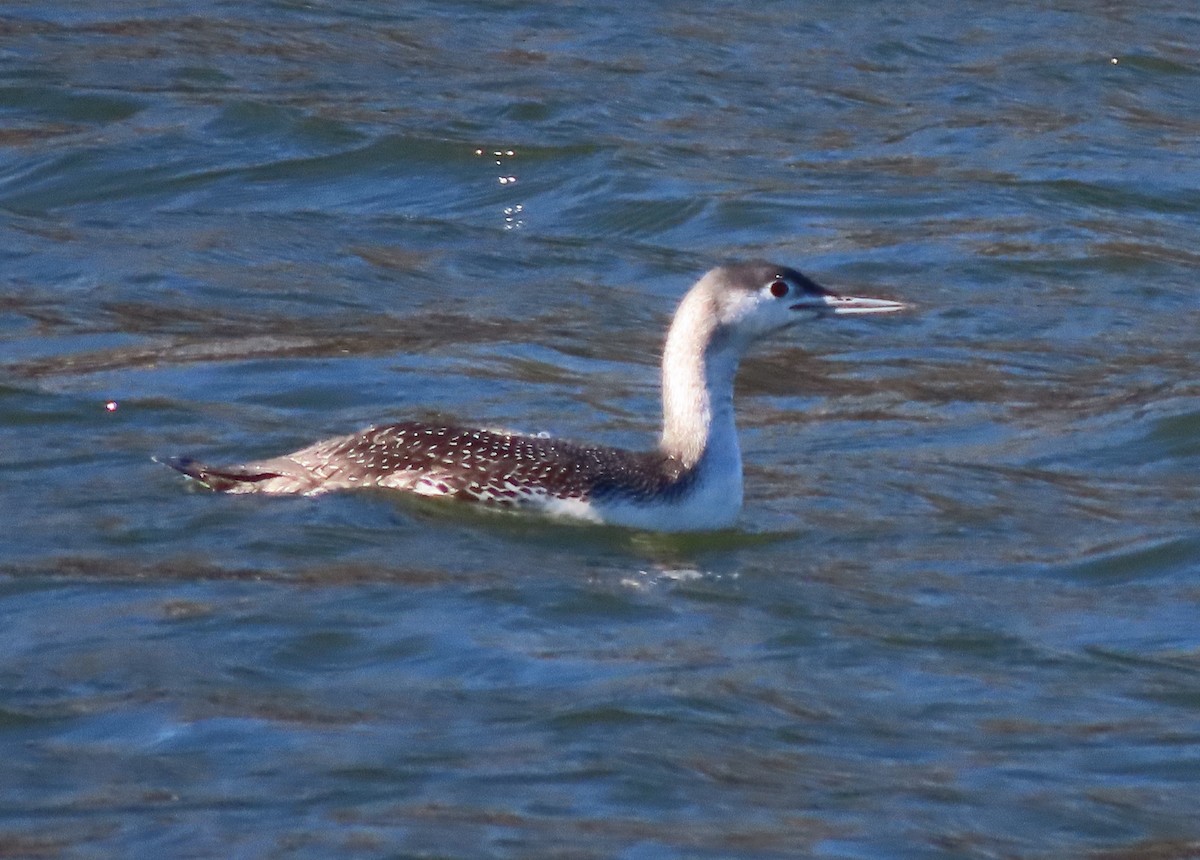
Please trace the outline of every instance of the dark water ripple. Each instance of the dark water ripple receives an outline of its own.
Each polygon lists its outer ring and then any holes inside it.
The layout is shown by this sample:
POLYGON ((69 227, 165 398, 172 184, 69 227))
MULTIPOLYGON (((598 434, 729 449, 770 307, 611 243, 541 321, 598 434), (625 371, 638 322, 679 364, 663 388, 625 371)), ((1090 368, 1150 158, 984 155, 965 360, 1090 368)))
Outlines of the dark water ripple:
POLYGON ((130 4, 13 2, 0 13, 0 856, 1187 858, 1200 854, 1200 589, 1200 400, 1196 356, 1200 16, 1189 4, 751 4, 146 2, 130 4), (191 491, 149 457, 183 453, 234 459, 276 452, 373 421, 442 415, 634 446, 657 432, 657 357, 664 321, 685 285, 716 259, 762 255, 798 264, 833 287, 904 298, 917 308, 901 318, 805 328, 749 359, 738 381, 749 499, 736 531, 668 538, 499 518, 365 495, 319 499, 226 499, 191 491))

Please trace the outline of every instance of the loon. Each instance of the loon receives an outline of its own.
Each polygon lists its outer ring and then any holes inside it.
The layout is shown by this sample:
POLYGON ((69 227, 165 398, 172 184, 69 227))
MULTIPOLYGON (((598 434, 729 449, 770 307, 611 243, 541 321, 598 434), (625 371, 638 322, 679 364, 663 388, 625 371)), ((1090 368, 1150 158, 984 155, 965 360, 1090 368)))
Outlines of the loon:
POLYGON ((743 472, 733 406, 734 377, 741 357, 752 344, 809 316, 891 313, 907 306, 885 299, 843 296, 826 289, 794 269, 763 261, 718 266, 703 276, 684 296, 669 327, 662 359, 663 429, 656 450, 631 451, 546 437, 420 421, 380 425, 319 442, 290 454, 233 466, 211 467, 189 458, 172 458, 167 464, 210 489, 220 492, 317 495, 328 491, 370 487, 463 500, 491 508, 529 511, 581 521, 665 532, 714 530, 729 527, 736 519, 743 501, 743 472))

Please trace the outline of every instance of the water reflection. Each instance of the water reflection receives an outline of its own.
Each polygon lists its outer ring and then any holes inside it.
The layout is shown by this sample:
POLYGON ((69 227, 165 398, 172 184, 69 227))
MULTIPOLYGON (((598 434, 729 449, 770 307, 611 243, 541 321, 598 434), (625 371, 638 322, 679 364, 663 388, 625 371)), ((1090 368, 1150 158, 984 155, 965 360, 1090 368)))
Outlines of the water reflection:
POLYGON ((17 3, 0 13, 0 257, 0 560, 2 845, 15 855, 74 854, 227 856, 592 855, 1189 857, 1197 844, 1197 416, 1195 274, 1197 17, 1187 5, 946 8, 928 4, 624 8, 600 4, 244 5, 213 16, 168 5, 17 3), (905 298, 920 309, 887 327, 848 324, 799 330, 747 360, 737 386, 749 498, 736 530, 705 536, 661 537, 478 515, 362 494, 312 500, 234 499, 189 492, 150 455, 268 453, 377 421, 438 415, 641 448, 658 432, 657 356, 667 315, 694 276, 728 255, 792 262, 838 289, 905 298))

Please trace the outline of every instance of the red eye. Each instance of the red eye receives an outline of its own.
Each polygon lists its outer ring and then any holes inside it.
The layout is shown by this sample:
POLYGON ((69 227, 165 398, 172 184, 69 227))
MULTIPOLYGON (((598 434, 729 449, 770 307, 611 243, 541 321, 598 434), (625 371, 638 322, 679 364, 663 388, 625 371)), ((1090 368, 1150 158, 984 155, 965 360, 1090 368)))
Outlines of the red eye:
POLYGON ((770 286, 770 291, 773 296, 777 298, 781 298, 785 296, 789 293, 790 289, 789 285, 783 280, 775 280, 770 286))

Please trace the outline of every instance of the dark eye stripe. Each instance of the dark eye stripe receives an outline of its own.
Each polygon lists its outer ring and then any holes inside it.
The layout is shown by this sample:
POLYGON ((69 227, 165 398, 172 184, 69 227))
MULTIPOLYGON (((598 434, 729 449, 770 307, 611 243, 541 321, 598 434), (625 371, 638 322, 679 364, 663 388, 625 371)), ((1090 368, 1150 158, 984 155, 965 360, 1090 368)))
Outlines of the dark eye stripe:
POLYGON ((777 298, 781 298, 785 296, 789 293, 790 289, 789 285, 781 279, 777 279, 771 284, 769 289, 772 295, 777 298))

